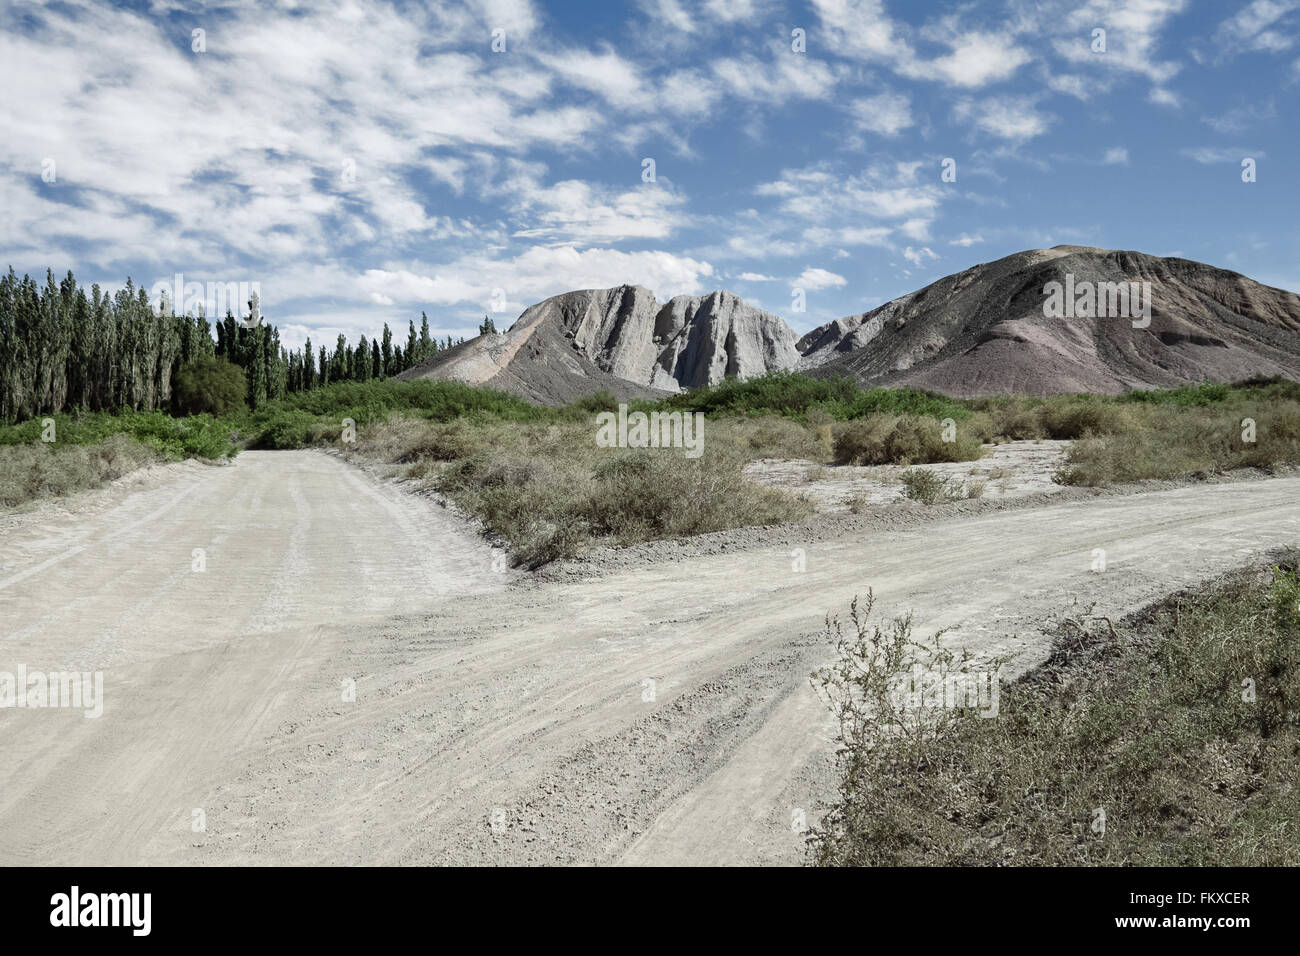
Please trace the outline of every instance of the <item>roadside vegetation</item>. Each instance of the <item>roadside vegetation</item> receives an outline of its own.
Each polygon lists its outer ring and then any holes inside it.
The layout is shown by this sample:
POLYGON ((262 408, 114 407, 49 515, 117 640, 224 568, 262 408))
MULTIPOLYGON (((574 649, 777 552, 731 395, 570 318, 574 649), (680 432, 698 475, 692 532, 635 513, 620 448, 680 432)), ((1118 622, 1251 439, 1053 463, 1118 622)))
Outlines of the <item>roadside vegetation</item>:
POLYGON ((205 414, 176 419, 160 411, 128 412, 115 415, 101 412, 78 415, 61 414, 0 427, 0 507, 12 508, 37 499, 60 496, 95 488, 146 465, 189 458, 216 460, 234 455, 238 448, 230 424, 205 414))
MULTIPOLYGON (((333 446, 401 466, 406 474, 451 497, 507 541, 519 559, 529 565, 577 553, 596 542, 623 543, 799 519, 810 507, 798 499, 750 486, 740 470, 756 458, 809 459, 823 465, 899 465, 910 469, 907 497, 930 504, 979 495, 981 487, 935 486, 916 465, 978 460, 992 442, 1065 438, 1074 442, 1055 480, 1064 484, 1095 486, 1135 480, 1200 477, 1244 466, 1270 470, 1300 463, 1300 384, 1277 379, 1109 396, 1010 397, 958 400, 914 389, 864 389, 851 382, 783 372, 741 382, 733 380, 655 402, 630 401, 630 412, 704 412, 708 429, 702 458, 684 460, 680 450, 604 451, 594 447, 595 414, 618 409, 619 401, 606 391, 561 408, 538 407, 508 394, 454 382, 381 378, 337 381, 258 402, 255 409, 239 396, 251 386, 242 366, 206 352, 180 367, 174 378, 171 415, 161 410, 114 413, 74 410, 0 426, 0 471, 8 477, 0 496, 7 506, 100 483, 78 457, 14 448, 41 443, 46 419, 54 420, 57 446, 96 445, 119 433, 147 447, 161 462, 187 457, 222 460, 244 448, 275 449, 333 446)), ((99 457, 126 465, 137 458, 105 453, 99 457)))
POLYGON ((966 482, 953 476, 942 476, 932 471, 921 469, 910 469, 899 476, 906 497, 926 505, 931 505, 962 500, 978 498, 982 496, 985 486, 983 481, 966 482))
POLYGON ((744 526, 780 524, 811 514, 810 505, 789 495, 745 480, 742 469, 751 458, 793 448, 809 454, 817 449, 815 436, 794 423, 778 419, 710 423, 700 458, 686 458, 681 449, 625 449, 596 447, 590 420, 568 420, 558 415, 549 422, 524 423, 482 419, 435 422, 411 418, 392 419, 362 430, 351 454, 401 465, 403 474, 447 496, 508 542, 518 562, 530 567, 578 554, 595 544, 625 545, 650 540, 681 537, 744 526))
POLYGON ((0 448, 0 507, 11 508, 39 498, 56 497, 101 486, 141 467, 159 460, 157 453, 149 446, 123 433, 115 433, 96 443, 60 446, 39 442, 0 448))
POLYGON ((927 674, 966 675, 995 667, 913 638, 911 618, 869 622, 870 601, 853 607, 848 622, 827 622, 840 659, 812 679, 840 720, 840 790, 808 842, 810 862, 821 865, 1170 865, 1296 865, 1300 863, 1300 592, 1293 553, 1272 569, 1243 572, 1195 594, 1178 594, 1120 626, 1082 614, 1064 622, 1057 649, 1047 664, 1001 688, 995 716, 982 716, 974 709, 911 707, 890 677, 918 666, 927 674))

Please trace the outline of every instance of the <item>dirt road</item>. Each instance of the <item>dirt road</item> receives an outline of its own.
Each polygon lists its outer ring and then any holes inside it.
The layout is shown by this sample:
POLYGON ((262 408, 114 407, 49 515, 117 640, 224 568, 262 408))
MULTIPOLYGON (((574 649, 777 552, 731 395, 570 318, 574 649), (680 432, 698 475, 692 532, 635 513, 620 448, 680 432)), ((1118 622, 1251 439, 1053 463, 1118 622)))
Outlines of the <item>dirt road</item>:
POLYGON ((0 709, 0 863, 400 863, 484 862, 715 863, 799 862, 802 839, 792 824, 832 788, 829 717, 809 687, 807 673, 828 658, 819 622, 872 586, 885 613, 913 608, 921 633, 942 627, 979 654, 1017 653, 1024 668, 1046 651, 1039 627, 1076 600, 1113 615, 1233 567, 1271 547, 1300 544, 1300 477, 1202 486, 1001 512, 785 549, 701 555, 569 583, 511 587, 511 575, 492 571, 490 551, 439 510, 319 453, 246 453, 229 469, 189 468, 154 486, 71 515, 48 511, 7 521, 0 550, 0 672, 26 667, 104 671, 104 713, 96 719, 66 709, 0 709), (193 571, 195 548, 204 549, 205 571, 193 571), (1105 549, 1106 570, 1095 572, 1096 549, 1105 549))

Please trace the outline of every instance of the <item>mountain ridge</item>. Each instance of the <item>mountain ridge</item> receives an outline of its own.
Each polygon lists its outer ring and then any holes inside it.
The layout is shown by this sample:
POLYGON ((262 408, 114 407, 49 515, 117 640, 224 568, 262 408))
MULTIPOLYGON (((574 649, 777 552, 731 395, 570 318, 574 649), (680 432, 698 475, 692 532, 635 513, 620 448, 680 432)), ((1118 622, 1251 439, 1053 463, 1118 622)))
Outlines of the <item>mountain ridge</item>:
POLYGON ((696 296, 678 295, 661 304, 639 284, 565 292, 528 307, 505 333, 488 334, 436 355, 401 378, 445 377, 499 388, 545 404, 560 404, 604 388, 623 398, 661 396, 734 378, 790 369, 818 376, 847 375, 862 384, 919 387, 956 396, 1016 393, 1041 395, 1075 391, 1114 392, 1270 375, 1300 378, 1300 295, 1256 282, 1239 273, 1186 259, 1071 245, 1022 251, 962 270, 866 312, 835 319, 799 336, 784 320, 723 289, 696 296), (1101 283, 1146 283, 1150 316, 1147 325, 1121 317, 1056 318, 1045 315, 1046 290, 1053 281, 1083 290, 1101 283))

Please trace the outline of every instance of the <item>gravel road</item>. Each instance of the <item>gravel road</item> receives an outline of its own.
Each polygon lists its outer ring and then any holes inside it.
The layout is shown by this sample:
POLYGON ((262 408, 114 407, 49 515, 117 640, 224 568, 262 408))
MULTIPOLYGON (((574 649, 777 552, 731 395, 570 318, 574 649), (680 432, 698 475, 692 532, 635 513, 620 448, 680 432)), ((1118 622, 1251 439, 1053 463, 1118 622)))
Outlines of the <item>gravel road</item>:
POLYGON ((806 543, 806 547, 695 554, 575 580, 525 583, 494 568, 490 549, 438 505, 375 480, 335 457, 308 452, 244 452, 231 467, 173 466, 140 483, 0 520, 0 669, 102 671, 103 715, 93 719, 72 708, 0 708, 0 862, 45 864, 258 863, 798 863, 803 844, 792 819, 816 820, 817 801, 833 789, 831 723, 806 676, 828 657, 820 622, 872 587, 884 614, 914 610, 920 634, 942 627, 979 655, 1015 654, 1017 669, 1033 665, 1047 650, 1044 626, 1077 601, 1114 616, 1230 569, 1276 547, 1300 545, 1300 477, 1198 485, 1116 497, 1065 501, 806 543), (1095 571, 1096 549, 1105 549, 1106 570, 1095 571))

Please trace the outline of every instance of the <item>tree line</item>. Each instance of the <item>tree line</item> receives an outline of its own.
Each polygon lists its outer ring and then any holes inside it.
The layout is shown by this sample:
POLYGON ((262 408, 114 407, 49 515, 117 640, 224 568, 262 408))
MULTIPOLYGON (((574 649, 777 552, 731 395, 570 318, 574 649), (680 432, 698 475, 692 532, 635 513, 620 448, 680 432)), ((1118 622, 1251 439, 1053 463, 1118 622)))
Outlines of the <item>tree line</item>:
POLYGON ((229 311, 212 325, 203 313, 174 315, 165 297, 155 310, 146 291, 131 282, 109 296, 95 283, 89 291, 77 283, 71 271, 59 282, 49 270, 43 286, 26 274, 19 278, 12 268, 0 280, 0 420, 11 422, 66 411, 173 410, 173 382, 182 367, 199 360, 226 360, 243 370, 247 383, 247 405, 254 409, 268 401, 342 380, 361 381, 390 377, 419 364, 438 351, 460 343, 448 336, 442 343, 430 336, 427 314, 422 312, 419 331, 410 320, 405 345, 395 341, 386 323, 381 336, 370 341, 363 335, 353 345, 340 334, 332 350, 306 342, 302 349, 283 348, 278 329, 259 316, 256 301, 248 303, 248 313, 239 318, 229 311))

